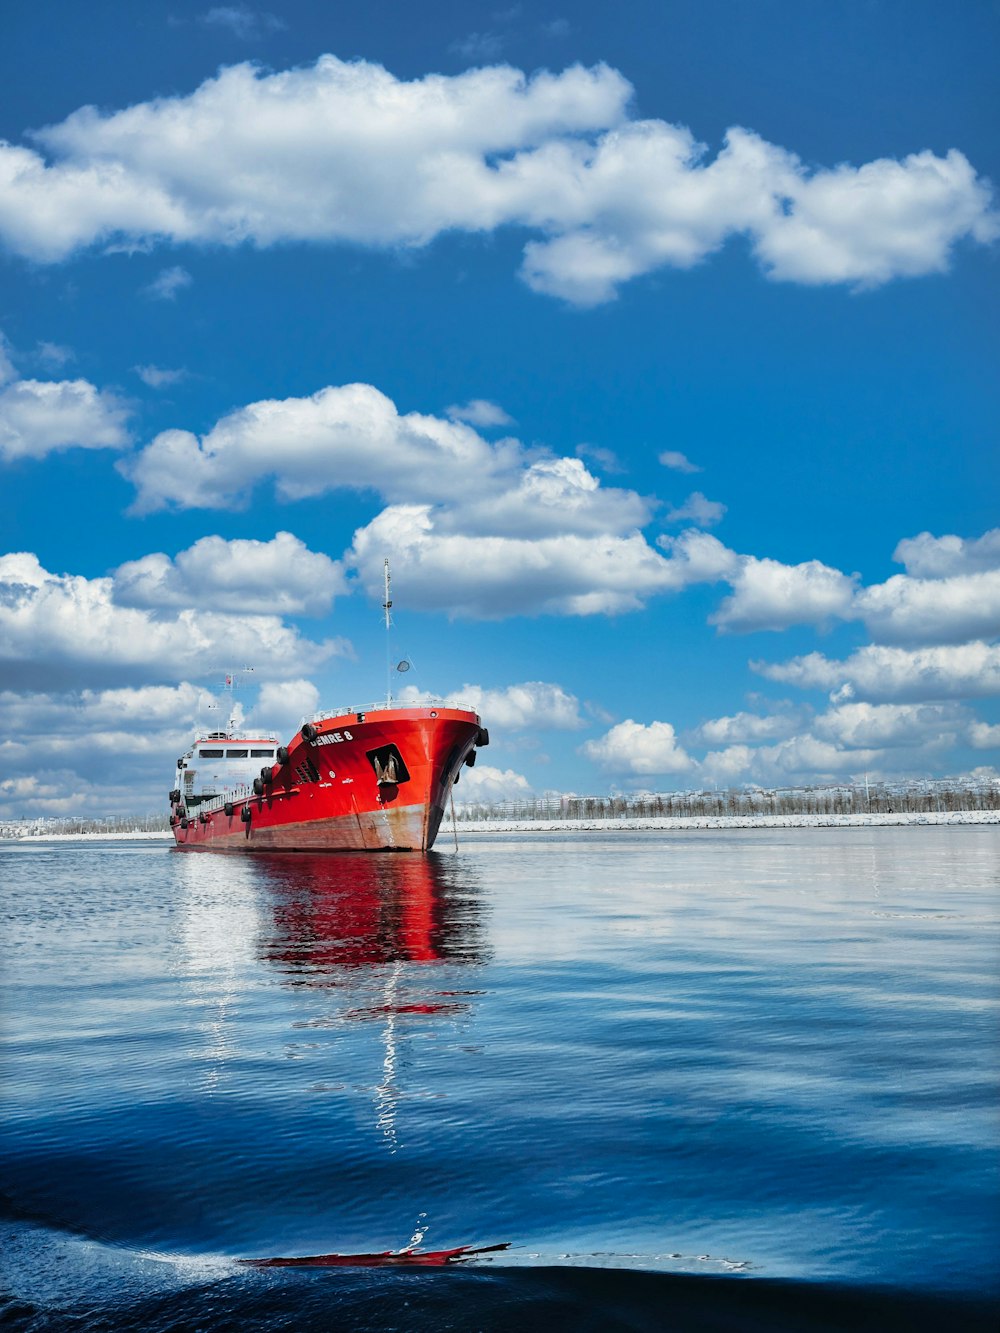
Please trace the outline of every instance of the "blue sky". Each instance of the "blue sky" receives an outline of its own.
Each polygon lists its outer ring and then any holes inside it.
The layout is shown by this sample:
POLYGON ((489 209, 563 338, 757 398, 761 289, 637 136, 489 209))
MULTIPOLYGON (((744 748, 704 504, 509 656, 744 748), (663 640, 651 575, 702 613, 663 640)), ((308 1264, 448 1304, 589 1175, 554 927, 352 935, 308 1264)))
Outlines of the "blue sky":
POLYGON ((386 687, 378 587, 384 554, 394 562, 394 653, 415 665, 394 690, 472 702, 491 728, 492 748, 462 779, 466 797, 957 774, 995 770, 1000 734, 1000 527, 997 450, 997 6, 905 3, 625 3, 609 6, 402 5, 12 4, 6 13, 0 134, 0 459, 3 535, 0 564, 0 815, 106 813, 157 806, 179 745, 216 715, 209 706, 227 669, 249 664, 240 703, 249 722, 289 731, 316 708, 373 701, 386 687))

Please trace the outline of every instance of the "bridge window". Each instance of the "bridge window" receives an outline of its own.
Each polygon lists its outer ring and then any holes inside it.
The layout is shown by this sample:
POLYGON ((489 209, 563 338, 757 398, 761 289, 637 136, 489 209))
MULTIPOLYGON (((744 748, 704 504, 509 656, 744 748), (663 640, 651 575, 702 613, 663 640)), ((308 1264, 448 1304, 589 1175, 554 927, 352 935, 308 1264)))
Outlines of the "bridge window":
POLYGON ((226 751, 226 758, 230 759, 237 758, 248 758, 248 749, 230 749, 226 751))

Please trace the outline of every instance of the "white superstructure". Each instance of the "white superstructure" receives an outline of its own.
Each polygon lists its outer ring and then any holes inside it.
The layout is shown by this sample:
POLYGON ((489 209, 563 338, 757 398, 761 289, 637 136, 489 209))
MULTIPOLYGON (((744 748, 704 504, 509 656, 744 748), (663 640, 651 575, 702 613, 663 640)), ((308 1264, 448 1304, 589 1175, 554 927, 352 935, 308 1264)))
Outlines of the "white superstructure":
POLYGON ((196 740, 191 749, 177 761, 177 787, 184 805, 188 810, 212 798, 243 795, 263 769, 275 765, 278 740, 275 735, 254 735, 237 731, 211 733, 196 740))

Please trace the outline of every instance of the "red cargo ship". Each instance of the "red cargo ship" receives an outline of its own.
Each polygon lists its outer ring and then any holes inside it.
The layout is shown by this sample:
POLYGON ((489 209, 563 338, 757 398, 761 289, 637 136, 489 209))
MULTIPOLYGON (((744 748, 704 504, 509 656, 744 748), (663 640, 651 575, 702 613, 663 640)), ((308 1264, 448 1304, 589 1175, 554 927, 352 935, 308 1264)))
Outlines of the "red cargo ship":
POLYGON ((215 732, 201 738, 178 761, 178 784, 171 793, 171 823, 177 846, 187 849, 234 851, 403 850, 426 851, 432 847, 462 765, 475 763, 476 749, 490 741, 477 713, 445 705, 415 707, 382 705, 318 717, 304 725, 288 745, 277 745, 275 737, 255 737, 235 731, 215 732), (268 759, 251 780, 255 760, 268 759))
MULTIPOLYGON (((474 765, 477 747, 489 744, 489 736, 476 712, 444 703, 419 706, 393 705, 390 686, 385 703, 319 715, 304 724, 288 745, 278 745, 276 736, 255 736, 229 729, 202 736, 177 762, 178 783, 170 793, 171 825, 178 848, 244 852, 268 851, 401 850, 426 851, 432 847, 463 764, 474 765)), ((385 559, 385 630, 392 626, 389 559, 385 559)), ((396 670, 409 670, 409 662, 404 659, 396 670)))

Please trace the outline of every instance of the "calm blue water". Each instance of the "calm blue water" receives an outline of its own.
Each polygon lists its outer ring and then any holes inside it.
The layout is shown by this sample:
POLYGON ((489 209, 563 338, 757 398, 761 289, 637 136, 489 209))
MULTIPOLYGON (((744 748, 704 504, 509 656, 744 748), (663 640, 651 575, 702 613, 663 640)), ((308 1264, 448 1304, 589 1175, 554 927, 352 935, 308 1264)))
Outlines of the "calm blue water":
POLYGON ((3 1124, 0 1165, 6 1324, 19 1328, 696 1329, 993 1326, 1000 1295, 1000 1152, 998 1070, 1000 827, 466 836, 459 854, 229 858, 144 843, 3 845, 3 1124), (511 1241, 510 1252, 461 1270, 245 1270, 234 1258, 398 1249, 416 1236, 426 1248, 511 1241))

